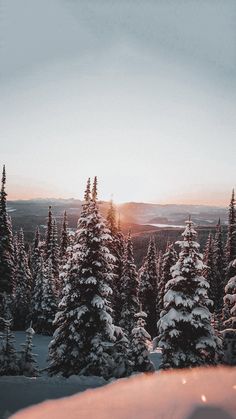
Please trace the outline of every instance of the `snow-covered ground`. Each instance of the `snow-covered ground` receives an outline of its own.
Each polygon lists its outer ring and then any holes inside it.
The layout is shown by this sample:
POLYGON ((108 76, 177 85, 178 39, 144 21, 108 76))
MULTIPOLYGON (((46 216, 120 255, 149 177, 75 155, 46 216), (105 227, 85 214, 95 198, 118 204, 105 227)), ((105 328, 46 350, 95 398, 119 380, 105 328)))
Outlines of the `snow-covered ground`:
MULTIPOLYGON (((225 417, 213 412, 211 417, 205 412, 193 418, 230 419, 236 418, 236 368, 219 368, 198 369, 156 373, 148 376, 143 374, 132 378, 117 380, 110 383, 99 377, 83 377, 73 376, 68 379, 57 377, 47 377, 46 372, 39 378, 16 377, 0 377, 0 418, 5 418, 25 407, 30 408, 19 412, 14 416, 18 419, 38 418, 49 419, 72 419, 76 418, 85 419, 92 417, 98 419, 150 419, 183 419, 189 417, 195 406, 207 408, 214 405, 228 410, 230 415, 225 417), (83 391, 88 390, 82 394, 75 394, 83 391)), ((38 355, 38 361, 40 368, 45 368, 47 364, 48 345, 50 337, 36 335, 34 339, 35 351, 38 355)), ((15 332, 16 344, 18 350, 26 335, 22 332, 15 332)), ((160 362, 160 353, 156 352, 149 355, 157 368, 160 362)))
MULTIPOLYGON (((18 377, 0 377, 0 418, 7 417, 18 410, 49 399, 55 399, 68 396, 89 389, 102 386, 109 383, 102 378, 98 377, 81 377, 73 376, 68 379, 57 377, 48 377, 45 371, 41 376, 36 378, 18 377)), ((35 335, 33 341, 35 346, 34 353, 38 355, 37 359, 40 369, 44 369, 47 365, 48 347, 51 337, 39 335, 35 335)), ((21 346, 25 339, 25 332, 15 332, 15 342, 17 350, 20 350, 21 346)), ((150 354, 152 361, 157 369, 160 363, 160 353, 157 352, 150 354)))
POLYGON ((203 368, 165 372, 148 375, 141 375, 126 379, 122 379, 99 389, 86 391, 85 393, 62 399, 43 403, 16 414, 13 419, 92 419, 187 419, 231 419, 236 418, 236 368, 214 367, 216 368, 203 368), (201 411, 194 414, 196 409, 201 411))

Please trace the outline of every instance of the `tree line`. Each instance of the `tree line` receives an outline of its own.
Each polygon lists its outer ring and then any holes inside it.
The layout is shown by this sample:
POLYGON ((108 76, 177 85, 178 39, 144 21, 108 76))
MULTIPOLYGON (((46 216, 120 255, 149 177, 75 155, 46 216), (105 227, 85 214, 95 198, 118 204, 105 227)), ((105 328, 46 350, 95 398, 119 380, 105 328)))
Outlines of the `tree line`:
MULTIPOLYGON (((220 219, 217 225, 214 237, 210 233, 202 256, 200 250, 194 225, 189 217, 181 240, 175 244, 168 242, 164 253, 157 251, 156 243, 151 236, 146 256, 139 271, 134 262, 133 247, 131 234, 124 238, 114 205, 111 201, 106 220, 100 213, 97 197, 97 177, 91 186, 90 178, 86 186, 82 209, 75 234, 70 234, 65 211, 58 240, 57 223, 49 206, 46 233, 43 238, 37 227, 34 240, 27 253, 25 246, 23 230, 13 235, 11 221, 7 209, 5 185, 6 175, 4 166, 0 199, 0 316, 6 321, 12 320, 14 330, 24 330, 31 324, 36 333, 53 335, 49 348, 49 375, 61 374, 67 377, 74 374, 101 375, 106 378, 127 376, 136 371, 154 371, 153 366, 148 356, 151 340, 162 350, 162 368, 180 368, 204 365, 215 365, 222 362, 222 341, 225 329, 236 330, 236 216, 234 191, 230 202, 227 244, 223 243, 220 219)), ((4 331, 3 348, 6 348, 6 337, 8 332, 4 331)))

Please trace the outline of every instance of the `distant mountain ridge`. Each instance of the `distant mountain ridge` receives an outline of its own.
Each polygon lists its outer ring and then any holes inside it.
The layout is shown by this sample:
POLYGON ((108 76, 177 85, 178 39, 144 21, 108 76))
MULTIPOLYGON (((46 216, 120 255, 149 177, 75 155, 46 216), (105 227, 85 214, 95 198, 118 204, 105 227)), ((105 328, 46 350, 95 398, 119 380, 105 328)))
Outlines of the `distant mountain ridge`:
MULTIPOLYGON (((226 208, 206 205, 168 204, 163 204, 127 202, 122 204, 117 205, 117 212, 119 212, 122 222, 126 223, 147 224, 184 224, 186 218, 190 215, 195 223, 199 225, 214 225, 221 217, 222 224, 226 224, 228 214, 226 208)), ((82 206, 82 201, 74 198, 66 199, 58 198, 60 199, 39 199, 8 201, 8 207, 11 212, 12 218, 16 218, 28 216, 40 217, 44 219, 46 218, 49 204, 53 207, 53 212, 55 217, 60 220, 64 211, 67 210, 69 217, 74 216, 78 217, 82 206)), ((100 208, 105 216, 110 202, 100 201, 100 208)))

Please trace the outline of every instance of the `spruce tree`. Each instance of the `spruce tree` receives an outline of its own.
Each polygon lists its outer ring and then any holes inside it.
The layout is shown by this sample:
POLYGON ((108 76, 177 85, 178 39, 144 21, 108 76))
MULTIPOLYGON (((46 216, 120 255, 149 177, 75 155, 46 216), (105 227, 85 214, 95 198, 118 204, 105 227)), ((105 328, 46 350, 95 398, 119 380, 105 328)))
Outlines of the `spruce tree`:
POLYGON ((111 239, 108 243, 109 249, 112 255, 114 256, 113 267, 114 278, 112 286, 113 293, 112 296, 112 301, 113 315, 115 323, 118 324, 120 320, 121 304, 121 279, 123 270, 124 260, 125 246, 125 242, 124 237, 121 230, 120 223, 117 227, 116 211, 112 201, 111 201, 107 216, 107 225, 110 231, 111 235, 111 239))
POLYGON ((133 365, 133 370, 137 372, 154 372, 155 369, 153 364, 149 358, 149 350, 151 346, 151 337, 145 328, 147 316, 145 312, 141 311, 135 314, 135 319, 136 323, 131 333, 131 350, 133 365))
POLYGON ((42 305, 44 289, 44 285, 46 281, 46 272, 45 265, 42 254, 39 259, 39 265, 37 269, 37 274, 35 280, 35 282, 32 294, 30 312, 30 319, 32 323, 32 326, 36 332, 37 333, 42 333, 42 319, 43 315, 42 310, 43 312, 42 305))
POLYGON ((216 283, 215 304, 215 312, 219 319, 220 320, 223 304, 224 289, 225 279, 225 263, 224 250, 222 236, 222 232, 220 218, 217 224, 215 236, 213 246, 213 252, 214 270, 216 279, 216 283))
POLYGON ((157 263, 156 248, 155 243, 153 238, 150 238, 147 254, 145 258, 142 266, 139 271, 139 299, 144 311, 147 315, 146 324, 148 332, 153 338, 156 334, 156 324, 157 320, 156 313, 156 306, 157 284, 157 263))
POLYGON ((8 215, 7 210, 7 199, 6 201, 7 194, 5 190, 6 180, 6 176, 5 165, 3 166, 2 181, 0 195, 0 316, 5 317, 7 313, 3 311, 4 306, 9 314, 11 310, 11 299, 13 290, 14 280, 14 258, 13 239, 11 222, 8 215))
POLYGON ((177 254, 174 248, 173 242, 172 244, 168 242, 167 245, 166 250, 164 254, 160 253, 159 256, 159 260, 158 258, 160 276, 158 281, 157 284, 157 320, 159 320, 161 313, 164 308, 164 301, 165 287, 168 281, 172 278, 171 271, 172 266, 176 264, 177 258, 177 254))
POLYGON ((203 260, 205 267, 203 271, 203 275, 208 283, 209 283, 208 295, 211 300, 212 300, 212 304, 211 311, 214 311, 216 302, 217 294, 217 285, 215 271, 214 267, 213 242, 213 238, 211 233, 209 233, 207 241, 205 247, 204 251, 203 260))
POLYGON ((14 337, 12 332, 11 331, 11 320, 9 320, 1 319, 4 325, 4 331, 2 341, 2 346, 0 349, 0 375, 3 376, 14 376, 19 374, 19 368, 17 355, 14 344, 14 337))
MULTIPOLYGON (((224 305, 224 325, 226 328, 230 328, 236 330, 236 275, 234 275, 234 276, 230 278, 225 288, 224 305)), ((235 270, 236 267, 236 258, 232 265, 232 266, 235 270)))
POLYGON ((228 323, 233 323, 231 322, 232 316, 232 300, 234 293, 234 279, 236 275, 236 220, 236 216, 235 197, 233 189, 229 208, 228 229, 227 241, 226 246, 226 264, 227 262, 226 271, 226 283, 224 301, 223 312, 223 316, 224 324, 228 326, 228 323))
POLYGON ((235 270, 232 266, 233 261, 236 259, 236 218, 235 197, 234 190, 233 188, 232 195, 229 207, 228 224, 228 230, 226 246, 226 252, 227 274, 227 282, 231 276, 235 274, 235 270))
POLYGON ((34 288, 38 271, 40 264, 40 260, 42 253, 41 243, 40 238, 40 232, 38 227, 37 226, 35 233, 32 249, 31 257, 31 261, 32 281, 32 293, 34 288))
POLYGON ((161 368, 184 368, 212 364, 214 365, 217 361, 218 350, 220 346, 220 340, 215 334, 211 324, 211 315, 208 308, 210 301, 207 294, 210 286, 202 274, 205 267, 202 261, 202 256, 199 252, 199 245, 196 241, 196 232, 193 227, 193 223, 190 219, 183 234, 182 235, 184 240, 176 243, 180 245, 181 249, 177 263, 172 268, 172 279, 166 284, 164 300, 164 309, 158 322, 159 336, 159 344, 163 352, 161 368))
POLYGON ((15 288, 14 309, 14 328, 17 330, 25 330, 26 320, 28 319, 30 303, 31 295, 31 285, 32 279, 28 264, 28 259, 27 254, 25 250, 24 235, 22 228, 19 233, 18 246, 18 263, 17 263, 15 280, 16 284, 15 288))
POLYGON ((22 348, 19 359, 19 374, 28 377, 35 377, 39 375, 39 371, 35 357, 37 356, 33 353, 33 342, 32 344, 33 337, 35 333, 34 329, 30 326, 26 331, 26 340, 24 344, 22 344, 22 348))
POLYGON ((113 377, 117 378, 121 378, 130 376, 132 374, 133 370, 133 363, 131 357, 131 347, 130 349, 131 344, 129 339, 122 329, 119 327, 115 326, 115 336, 116 340, 114 344, 114 364, 113 377))
POLYGON ((57 296, 59 292, 60 294, 59 272, 59 262, 60 264, 59 255, 59 248, 58 243, 57 226, 56 221, 54 218, 53 223, 52 236, 51 249, 50 260, 51 260, 53 276, 54 277, 53 282, 55 293, 57 296))
POLYGON ((49 206, 47 224, 47 226, 45 238, 45 247, 44 251, 45 255, 45 260, 48 260, 51 255, 51 251, 53 232, 53 221, 52 208, 53 207, 49 206))
POLYGON ((42 296, 41 309, 40 321, 41 333, 45 335, 52 335, 54 331, 53 323, 57 310, 58 306, 54 291, 53 290, 53 286, 54 276, 53 272, 51 259, 49 259, 45 268, 43 292, 42 296))
POLYGON ((55 321, 56 330, 49 351, 49 358, 50 362, 49 375, 61 374, 67 377, 74 374, 95 375, 106 377, 111 376, 114 365, 108 349, 114 340, 114 328, 108 299, 112 293, 111 284, 113 280, 112 267, 110 262, 112 258, 107 246, 110 236, 104 220, 100 214, 97 202, 97 181, 95 177, 92 192, 92 199, 87 185, 85 202, 79 219, 72 256, 68 264, 69 266, 65 280, 65 286, 63 290, 63 295, 55 321))
POLYGON ((115 237, 118 231, 117 224, 116 214, 116 210, 114 206, 113 202, 111 199, 107 215, 107 224, 109 229, 112 236, 115 237))
POLYGON ((61 230, 60 249, 60 259, 63 260, 66 256, 67 251, 67 247, 69 246, 68 225, 67 217, 67 213, 65 210, 64 212, 62 226, 61 230))
POLYGON ((121 314, 120 325, 125 331, 129 337, 131 332, 134 327, 134 316, 137 312, 139 308, 139 301, 138 297, 139 287, 138 275, 134 261, 133 250, 133 246, 131 238, 131 234, 129 233, 127 238, 125 254, 123 271, 121 281, 121 314))

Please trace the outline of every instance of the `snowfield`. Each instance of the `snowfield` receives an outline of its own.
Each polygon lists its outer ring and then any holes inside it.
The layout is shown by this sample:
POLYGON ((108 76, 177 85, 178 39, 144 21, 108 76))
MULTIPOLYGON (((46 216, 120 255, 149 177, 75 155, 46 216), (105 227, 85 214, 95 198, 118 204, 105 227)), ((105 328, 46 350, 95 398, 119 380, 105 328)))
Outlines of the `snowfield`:
MULTIPOLYGON (((21 376, 17 377, 12 376, 0 377, 0 418, 6 418, 21 409, 44 401, 50 399, 56 399, 68 396, 90 389, 106 385, 109 382, 100 377, 84 377, 72 376, 68 379, 60 377, 48 377, 45 370, 40 377, 36 377, 30 378, 21 376)), ((47 367, 48 345, 52 338, 48 336, 35 335, 33 339, 34 349, 33 353, 37 354, 37 361, 41 370, 47 367)), ((25 332, 14 332, 15 340, 15 345, 17 350, 21 350, 21 345, 25 340, 25 332)), ((156 369, 159 369, 161 354, 157 352, 152 352, 150 357, 156 369)))
POLYGON ((122 379, 106 386, 95 390, 89 390, 82 394, 54 401, 49 401, 20 412, 13 416, 14 419, 92 419, 183 419, 187 418, 196 419, 231 419, 236 418, 236 368, 216 367, 218 368, 203 368, 157 373, 149 375, 141 375, 127 379, 122 379), (196 409, 201 410, 194 415, 196 409))

